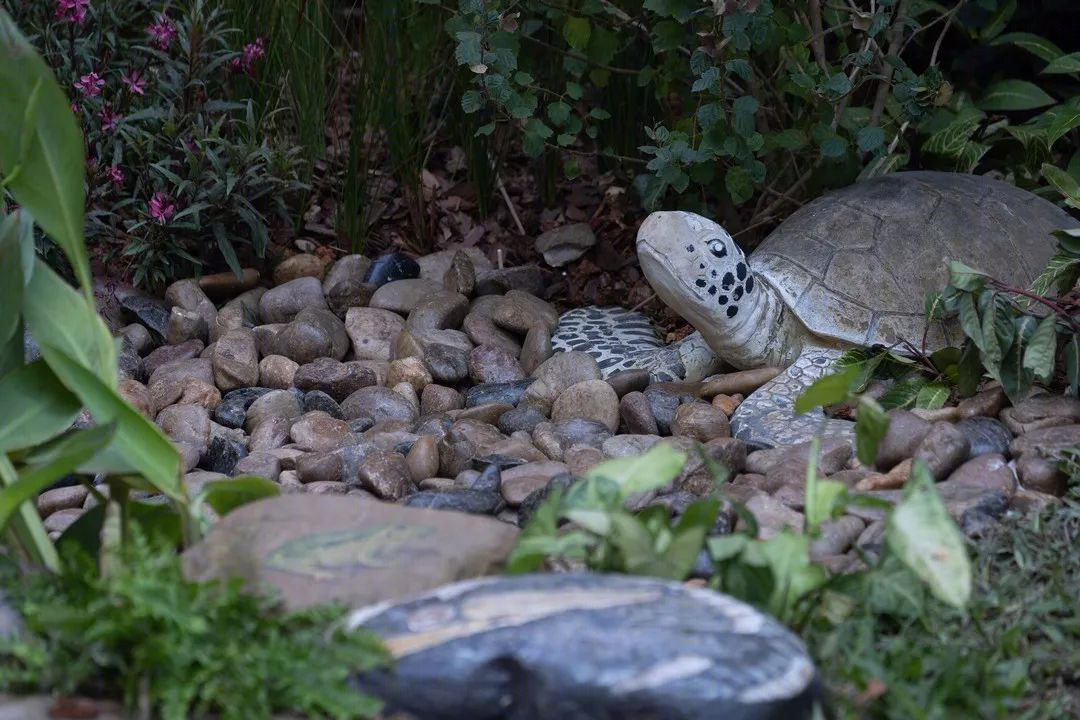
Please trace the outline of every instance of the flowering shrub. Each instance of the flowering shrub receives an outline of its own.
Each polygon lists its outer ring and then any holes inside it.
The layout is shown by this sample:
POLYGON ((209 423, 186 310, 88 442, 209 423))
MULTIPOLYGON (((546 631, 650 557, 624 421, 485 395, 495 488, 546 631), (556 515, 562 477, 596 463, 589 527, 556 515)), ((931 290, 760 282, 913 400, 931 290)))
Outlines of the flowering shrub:
POLYGON ((299 149, 257 126, 247 98, 251 79, 258 76, 266 48, 261 38, 242 39, 223 13, 202 0, 173 6, 132 0, 31 0, 13 3, 13 18, 30 37, 73 99, 72 108, 84 134, 87 154, 87 235, 89 243, 122 262, 118 268, 130 270, 136 284, 158 285, 224 262, 231 268, 264 255, 272 228, 288 223, 304 186, 299 180, 303 168, 299 149))

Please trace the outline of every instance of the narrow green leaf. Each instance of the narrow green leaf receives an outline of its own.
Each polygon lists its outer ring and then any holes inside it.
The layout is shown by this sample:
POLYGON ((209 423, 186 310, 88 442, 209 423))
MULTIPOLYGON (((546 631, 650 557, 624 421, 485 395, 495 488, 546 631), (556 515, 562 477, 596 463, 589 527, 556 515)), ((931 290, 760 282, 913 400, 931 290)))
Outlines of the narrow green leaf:
POLYGON ((987 21, 979 31, 980 39, 984 42, 989 41, 1000 35, 1013 16, 1017 8, 1017 0, 1006 0, 1003 2, 999 3, 996 11, 987 21))
POLYGON ((859 367, 853 366, 841 371, 824 376, 816 381, 796 399, 794 407, 796 413, 800 414, 817 407, 830 405, 845 401, 849 396, 853 385, 859 377, 859 367))
POLYGON ((976 392, 984 374, 984 369, 978 349, 971 341, 964 343, 960 358, 957 364, 956 382, 959 395, 963 397, 971 397, 976 392))
POLYGON ((1031 371, 1035 377, 1047 382, 1053 371, 1057 347, 1056 316, 1050 314, 1039 322, 1032 336, 1030 343, 1024 353, 1022 366, 1031 371))
POLYGON ((0 112, 0 177, 21 162, 21 171, 7 186, 18 204, 27 210, 44 230, 64 250, 86 298, 91 297, 92 282, 84 242, 84 152, 83 139, 69 103, 52 72, 19 30, 5 10, 0 9, 0 46, 5 54, 0 66, 0 94, 8 108, 27 108, 31 106, 31 96, 37 87, 38 96, 31 119, 33 126, 28 155, 19 157, 24 130, 22 113, 0 112))
MULTIPOLYGON (((17 549, 32 562, 53 572, 60 572, 60 561, 55 547, 45 531, 40 517, 35 507, 28 503, 23 503, 17 506, 16 514, 10 519, 9 528, 17 545, 17 549)), ((9 488, 15 485, 18 477, 17 471, 5 454, 0 453, 0 488, 9 488)))
POLYGON ((88 369, 111 388, 115 388, 117 381, 117 351, 115 342, 91 302, 78 293, 40 259, 36 263, 34 275, 26 291, 23 312, 30 333, 41 346, 48 345, 61 350, 79 364, 88 369))
POLYGON ((988 89, 976 105, 984 111, 1016 111, 1029 110, 1053 104, 1055 100, 1038 86, 1028 81, 1012 79, 997 82, 988 89))
POLYGON ((982 322, 983 345, 980 349, 982 363, 992 378, 999 379, 1004 351, 997 328, 997 322, 998 316, 996 299, 992 298, 983 313, 982 322))
POLYGON ((115 447, 156 489, 176 501, 186 503, 186 498, 179 482, 180 458, 176 449, 156 426, 124 402, 111 387, 60 349, 44 344, 41 353, 51 369, 90 411, 98 423, 107 423, 115 420, 118 424, 114 441, 115 447))
POLYGON ((0 415, 0 453, 31 447, 58 435, 71 425, 81 408, 81 403, 60 381, 43 360, 39 360, 20 367, 0 378, 0 396, 3 400, 3 411, 0 415))
POLYGON ((962 536, 951 519, 937 491, 925 461, 917 458, 912 467, 911 478, 905 486, 902 499, 886 520, 886 541, 891 549, 921 578, 928 584, 932 593, 941 600, 961 609, 966 605, 971 593, 971 568, 962 536))
POLYGON ((0 529, 4 528, 20 505, 38 495, 43 489, 70 472, 109 442, 115 430, 115 423, 111 423, 71 432, 64 437, 51 443, 49 457, 44 463, 24 469, 15 483, 0 490, 0 529))

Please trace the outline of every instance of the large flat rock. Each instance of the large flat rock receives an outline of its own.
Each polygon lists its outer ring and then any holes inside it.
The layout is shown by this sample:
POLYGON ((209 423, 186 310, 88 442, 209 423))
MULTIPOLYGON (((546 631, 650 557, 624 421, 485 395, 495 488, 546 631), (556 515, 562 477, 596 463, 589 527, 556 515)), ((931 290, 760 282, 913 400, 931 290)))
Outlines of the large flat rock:
POLYGON ((353 496, 296 495, 261 500, 238 509, 219 521, 205 539, 182 554, 186 576, 201 581, 216 577, 241 577, 251 586, 267 584, 279 590, 287 607, 293 609, 331 601, 354 605, 364 605, 426 591, 447 583, 500 571, 517 537, 518 528, 490 518, 454 512, 406 507, 353 496))
POLYGON ((811 718, 819 690, 814 667, 800 640, 779 623, 740 601, 705 589, 672 582, 632 576, 568 573, 489 578, 458 583, 408 600, 359 609, 350 616, 350 627, 364 627, 380 635, 395 659, 392 668, 359 675, 357 688, 385 699, 391 709, 406 711, 426 720, 453 720, 570 718, 581 719, 644 718, 670 720, 801 720, 811 718))

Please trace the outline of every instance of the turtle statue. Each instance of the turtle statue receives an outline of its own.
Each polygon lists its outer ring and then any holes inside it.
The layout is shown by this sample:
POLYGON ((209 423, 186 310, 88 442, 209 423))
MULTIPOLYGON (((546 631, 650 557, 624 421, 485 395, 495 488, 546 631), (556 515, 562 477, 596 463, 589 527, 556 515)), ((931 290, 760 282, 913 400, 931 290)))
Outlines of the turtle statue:
POLYGON ((556 349, 583 349, 594 354, 604 370, 647 368, 654 380, 698 380, 715 370, 715 357, 739 369, 774 365, 786 370, 749 396, 732 416, 733 435, 760 447, 802 442, 817 434, 851 436, 853 423, 813 413, 794 415, 794 398, 825 373, 845 348, 884 345, 902 353, 908 344, 933 350, 961 338, 954 324, 926 324, 925 302, 928 292, 945 287, 948 260, 957 260, 1008 283, 1025 287, 1045 267, 1056 246, 1051 231, 1080 225, 1073 217, 1048 201, 1005 182, 968 174, 923 171, 896 173, 851 185, 807 203, 777 227, 747 258, 720 224, 689 212, 655 211, 642 223, 637 235, 637 252, 645 277, 661 300, 698 330, 687 339, 667 347, 634 345, 643 334, 639 323, 633 323, 632 337, 621 330, 627 311, 591 308, 565 314, 552 342, 556 349), (604 338, 592 350, 588 337, 604 338), (618 357, 613 355, 626 346, 634 349, 618 357))

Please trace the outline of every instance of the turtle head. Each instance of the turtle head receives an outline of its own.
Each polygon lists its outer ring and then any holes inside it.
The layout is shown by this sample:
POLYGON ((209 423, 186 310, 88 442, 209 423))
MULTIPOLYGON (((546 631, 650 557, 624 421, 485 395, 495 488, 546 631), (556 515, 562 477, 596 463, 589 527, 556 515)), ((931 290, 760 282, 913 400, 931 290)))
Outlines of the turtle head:
POLYGON ((747 264, 745 256, 727 232, 717 223, 693 213, 677 211, 653 212, 642 224, 637 235, 637 252, 642 269, 652 288, 666 304, 701 330, 699 323, 715 326, 739 324, 746 314, 740 312, 753 294, 757 283, 747 264))

